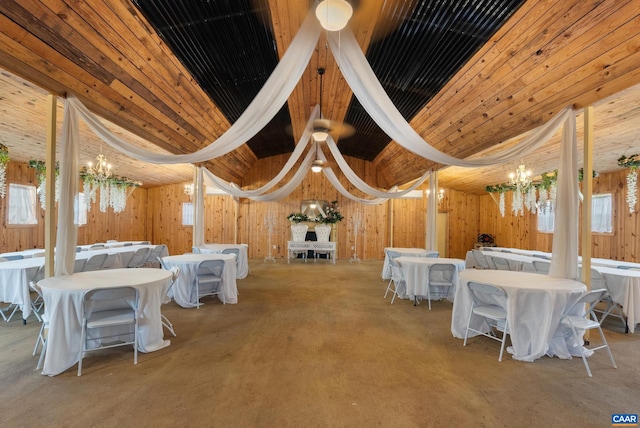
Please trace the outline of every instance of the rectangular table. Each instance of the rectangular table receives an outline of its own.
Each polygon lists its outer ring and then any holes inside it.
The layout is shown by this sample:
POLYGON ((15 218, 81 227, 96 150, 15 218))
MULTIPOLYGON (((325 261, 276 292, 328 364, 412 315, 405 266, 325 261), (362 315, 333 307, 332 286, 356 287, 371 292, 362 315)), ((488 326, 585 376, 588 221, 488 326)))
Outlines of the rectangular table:
POLYGON ((125 286, 133 286, 139 290, 139 323, 138 327, 139 337, 138 351, 148 353, 170 346, 170 340, 164 340, 161 313, 161 307, 170 282, 171 272, 162 269, 139 268, 137 269, 115 269, 77 273, 47 278, 38 282, 42 292, 49 321, 49 330, 42 374, 52 376, 62 373, 78 362, 81 348, 82 312, 82 300, 84 292, 92 289, 125 286))
MULTIPOLYGON (((453 305, 451 330, 454 337, 462 339, 465 335, 472 299, 467 283, 471 281, 501 286, 507 294, 507 300, 493 302, 506 309, 512 345, 507 349, 515 359, 523 361, 532 361, 545 355, 569 359, 573 355, 581 355, 578 347, 582 346, 582 338, 569 338, 559 337, 558 331, 561 318, 564 314, 582 295, 586 290, 586 285, 578 281, 555 278, 534 273, 496 270, 481 270, 467 269, 459 273, 459 281, 453 305)), ((482 318, 474 315, 471 322, 473 328, 488 332, 489 330, 482 318)), ((584 315, 584 307, 581 312, 573 315, 584 315)))
MULTIPOLYGON (((25 320, 31 315, 30 294, 29 282, 35 279, 34 276, 37 272, 40 266, 44 265, 45 261, 44 257, 33 257, 23 259, 0 262, 0 301, 15 304, 19 306, 22 312, 22 316, 25 320)), ((157 245, 136 245, 126 247, 108 248, 86 251, 82 251, 75 254, 76 260, 87 259, 96 254, 106 254, 110 257, 107 268, 109 269, 122 268, 126 267, 133 256, 134 252, 140 248, 149 248, 153 249, 157 245)))
POLYGON ((296 252, 309 251, 320 251, 324 252, 329 253, 332 261, 335 265, 336 253, 336 242, 329 242, 307 241, 288 241, 287 247, 288 251, 288 258, 287 260, 289 264, 291 258, 294 257, 296 252))
POLYGON ((429 286, 429 277, 430 267, 435 264, 448 264, 454 266, 455 272, 453 279, 454 285, 446 290, 435 290, 435 296, 443 296, 450 301, 454 300, 456 286, 459 272, 465 269, 465 261, 461 259, 451 258, 411 257, 402 256, 395 259, 401 266, 403 271, 405 282, 405 287, 401 286, 397 291, 397 297, 402 298, 407 298, 426 297, 429 286))

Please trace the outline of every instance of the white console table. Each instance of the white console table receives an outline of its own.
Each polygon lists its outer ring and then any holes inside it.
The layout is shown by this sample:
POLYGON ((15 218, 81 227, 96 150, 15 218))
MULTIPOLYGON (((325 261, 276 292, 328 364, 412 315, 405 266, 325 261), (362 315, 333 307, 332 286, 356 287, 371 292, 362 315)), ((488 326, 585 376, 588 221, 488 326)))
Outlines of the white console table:
MULTIPOLYGON (((288 264, 292 257, 292 254, 295 258, 295 253, 303 251, 320 251, 324 253, 328 253, 332 261, 335 265, 336 253, 336 242, 301 241, 288 241, 288 264)), ((305 260, 306 263, 306 257, 305 260)))

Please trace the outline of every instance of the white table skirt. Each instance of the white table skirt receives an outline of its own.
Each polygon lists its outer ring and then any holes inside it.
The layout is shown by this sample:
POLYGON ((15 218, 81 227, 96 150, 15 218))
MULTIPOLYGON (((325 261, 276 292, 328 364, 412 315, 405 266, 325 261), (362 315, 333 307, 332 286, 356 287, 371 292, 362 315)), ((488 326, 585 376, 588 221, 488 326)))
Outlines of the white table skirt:
MULTIPOLYGON (((0 263, 0 301, 19 305, 22 312, 23 319, 27 319, 31 313, 29 282, 33 279, 40 266, 44 265, 45 261, 44 257, 33 257, 19 260, 6 261, 0 263)), ((139 245, 135 246, 102 249, 87 251, 83 251, 76 253, 76 259, 87 259, 94 255, 106 253, 111 256, 108 269, 124 268, 128 265, 136 250, 144 247, 153 249, 157 245, 139 245)))
MULTIPOLYGON (((192 287, 195 281, 197 267, 200 262, 206 260, 224 260, 224 267, 222 275, 222 289, 225 303, 236 304, 238 301, 238 295, 236 279, 236 258, 234 254, 228 254, 212 253, 210 254, 188 254, 163 257, 163 261, 168 269, 174 266, 180 267, 181 271, 180 275, 170 292, 170 296, 181 306, 187 308, 196 307, 196 302, 191 300, 191 293, 192 287)), ((218 298, 222 301, 222 297, 218 294, 218 298)))
POLYGON ((437 257, 439 253, 433 250, 427 250, 423 248, 414 248, 392 247, 387 247, 383 249, 385 255, 383 264, 382 273, 381 275, 383 280, 389 280, 391 277, 391 269, 387 253, 389 250, 398 252, 400 256, 411 257, 437 257))
POLYGON ((429 284, 429 268, 434 264, 449 264, 455 266, 455 271, 453 279, 454 285, 445 289, 436 288, 430 293, 438 298, 443 297, 450 301, 454 300, 456 284, 459 272, 465 269, 465 261, 461 259, 449 258, 413 257, 408 257, 402 256, 395 259, 400 264, 404 274, 405 284, 400 286, 397 293, 397 297, 412 299, 416 297, 426 297, 429 284))
POLYGON ((236 279, 243 279, 247 277, 249 272, 248 257, 248 244, 206 244, 197 247, 202 254, 217 253, 222 253, 223 250, 228 249, 238 249, 239 253, 237 263, 236 279))
POLYGON ((46 278, 37 283, 41 287, 49 322, 48 342, 42 374, 53 376, 62 373, 78 362, 81 348, 82 297, 85 291, 96 288, 124 286, 133 286, 139 290, 139 324, 138 328, 139 338, 138 351, 143 352, 151 352, 170 346, 170 341, 164 340, 161 316, 161 306, 171 278, 171 272, 161 269, 137 268, 139 269, 115 269, 76 273, 72 275, 46 278))
POLYGON ((628 326, 631 333, 635 333, 635 325, 640 322, 640 271, 613 268, 607 267, 593 266, 593 268, 599 271, 602 275, 609 289, 612 298, 615 302, 620 304, 627 319, 628 326))
MULTIPOLYGON (((581 338, 573 338, 566 340, 560 337, 558 330, 561 318, 567 309, 577 301, 586 290, 586 285, 577 281, 555 278, 534 273, 493 270, 476 270, 471 269, 460 272, 458 286, 453 306, 451 331, 455 338, 464 338, 472 299, 467 285, 470 281, 497 285, 503 288, 507 294, 506 302, 494 302, 506 308, 512 345, 508 350, 516 360, 532 361, 545 355, 569 359, 573 355, 580 355, 581 338)), ((473 316, 471 324, 474 329, 489 331, 481 317, 473 316)))

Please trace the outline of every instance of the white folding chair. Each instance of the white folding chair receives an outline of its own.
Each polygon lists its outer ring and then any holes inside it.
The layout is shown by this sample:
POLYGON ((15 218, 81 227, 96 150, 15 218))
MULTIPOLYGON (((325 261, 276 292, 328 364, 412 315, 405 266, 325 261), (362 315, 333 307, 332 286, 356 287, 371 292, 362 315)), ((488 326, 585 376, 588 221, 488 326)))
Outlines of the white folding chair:
MULTIPOLYGON (((172 274, 171 281, 167 290, 166 297, 167 302, 170 301, 170 291, 175 283, 181 272, 181 267, 175 266, 170 269, 172 274)), ((161 317, 163 326, 175 337, 176 335, 173 324, 171 322, 162 312, 161 317)))
POLYGON ((199 263, 196 272, 196 278, 192 290, 192 295, 196 302, 196 307, 199 308, 203 303, 200 302, 200 298, 207 296, 219 295, 224 305, 226 304, 224 294, 221 286, 222 284, 222 275, 224 268, 224 260, 204 260, 199 263))
POLYGON ((222 250, 222 254, 234 254, 236 258, 236 267, 238 271, 239 269, 239 258, 240 250, 237 248, 226 248, 222 250))
POLYGON ((490 284, 469 282, 468 287, 471 294, 472 300, 469 313, 468 322, 465 334, 463 346, 466 346, 468 337, 469 330, 502 343, 498 361, 502 361, 503 354, 507 335, 510 334, 507 318, 507 311, 497 302, 506 301, 507 296, 505 291, 500 287, 490 284), (489 333, 481 330, 477 330, 471 327, 471 323, 473 315, 482 316, 484 321, 489 328, 489 333), (502 333, 502 337, 497 337, 493 332, 494 328, 502 333))
MULTIPOLYGON (((49 318, 45 311, 37 318, 42 322, 41 327, 38 334, 32 355, 35 356, 37 353, 39 348, 41 347, 40 354, 36 368, 37 369, 41 369, 44 358, 47 346, 47 340, 49 325, 49 318)), ((29 285, 32 290, 37 293, 38 297, 35 301, 39 299, 43 302, 42 293, 40 288, 35 282, 31 281, 29 285)), ((37 313, 34 307, 34 313, 37 314, 37 313)))
POLYGON ((84 265, 83 270, 85 272, 91 271, 95 271, 101 269, 107 258, 107 254, 106 253, 102 254, 97 254, 92 256, 88 259, 84 265))
MULTIPOLYGON (((157 245, 153 248, 151 250, 147 259, 146 264, 149 266, 153 266, 157 261, 158 257, 162 257, 163 255, 167 254, 167 245, 163 244, 159 244, 161 245, 157 245)), ((161 263, 158 267, 162 267, 161 263)))
POLYGON ((437 263, 429 266, 429 285, 427 289, 428 308, 431 310, 431 303, 433 295, 432 293, 435 289, 435 297, 440 299, 448 296, 450 288, 454 286, 454 280, 456 272, 455 266, 451 264, 437 263))
POLYGON ((82 272, 84 268, 84 266, 87 260, 85 259, 76 259, 74 263, 74 273, 82 272))
POLYGON ((471 249, 473 255, 476 262, 475 265, 476 268, 485 269, 490 269, 492 268, 488 261, 486 256, 479 250, 475 249, 471 249))
POLYGON ((496 270, 504 270, 509 271, 511 270, 510 265, 509 265, 507 260, 501 257, 489 257, 494 264, 496 268, 496 270))
POLYGON ((384 295, 385 300, 389 291, 393 293, 391 304, 393 304, 398 292, 398 288, 404 281, 404 276, 403 271, 399 263, 395 259, 401 255, 398 252, 390 250, 386 252, 391 270, 391 277, 384 295))
POLYGON ((605 289, 606 293, 602 297, 600 301, 606 304, 606 306, 604 310, 599 309, 594 307, 594 311, 602 314, 600 321, 601 325, 610 314, 613 317, 620 319, 621 323, 625 328, 625 332, 628 333, 628 323, 622 307, 619 303, 615 302, 612 296, 606 281, 600 272, 593 268, 591 268, 590 275, 590 285, 591 289, 605 289))
POLYGON ((570 328, 572 337, 577 339, 582 337, 583 332, 592 329, 597 329, 600 335, 602 341, 602 345, 591 348, 580 347, 582 360, 589 377, 593 377, 587 359, 587 355, 599 349, 607 349, 610 360, 613 367, 617 368, 616 364, 608 344, 601 328, 601 320, 598 320, 597 316, 593 308, 602 298, 607 293, 607 289, 597 289, 586 293, 573 305, 569 309, 561 320, 561 324, 570 328), (580 312, 585 304, 588 305, 584 315, 572 315, 570 314, 580 312))
POLYGON ((79 355, 78 370, 78 376, 81 376, 84 354, 91 351, 129 345, 133 345, 134 351, 134 364, 137 364, 138 326, 138 315, 139 297, 138 290, 134 287, 114 287, 112 288, 98 288, 86 291, 83 295, 82 304, 82 315, 81 348, 79 355), (121 340, 122 332, 114 333, 111 328, 130 325, 127 336, 131 336, 132 340, 121 340), (107 332, 102 333, 101 328, 107 332))
POLYGON ((550 263, 551 262, 534 260, 533 262, 532 260, 532 264, 536 273, 538 273, 548 275, 550 267, 550 263))
POLYGON ((127 267, 130 268, 138 268, 143 266, 146 262, 150 253, 150 249, 145 247, 146 248, 140 248, 136 250, 132 258, 127 267))

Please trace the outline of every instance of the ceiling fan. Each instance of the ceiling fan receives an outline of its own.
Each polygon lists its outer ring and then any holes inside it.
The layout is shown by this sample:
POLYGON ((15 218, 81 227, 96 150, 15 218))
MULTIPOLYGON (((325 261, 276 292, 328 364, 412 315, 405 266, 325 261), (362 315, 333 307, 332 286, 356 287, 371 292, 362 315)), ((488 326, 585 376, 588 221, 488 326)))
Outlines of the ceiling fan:
POLYGON ((334 139, 347 138, 355 133, 355 128, 349 124, 328 119, 322 117, 323 85, 323 76, 325 72, 325 68, 318 68, 317 71, 320 77, 320 87, 319 118, 314 120, 313 125, 313 137, 315 141, 322 142, 326 141, 327 138, 330 134, 334 139))

